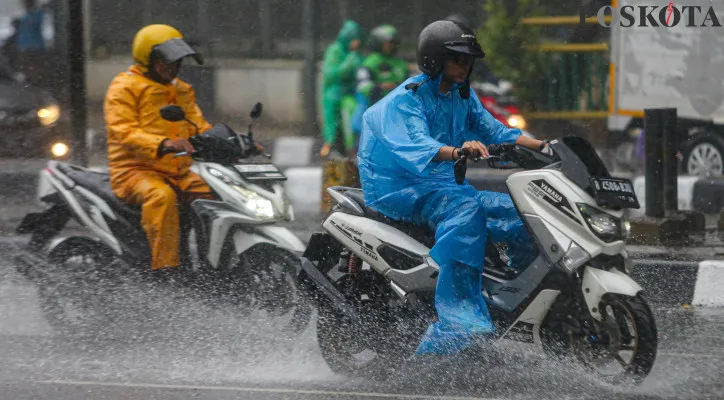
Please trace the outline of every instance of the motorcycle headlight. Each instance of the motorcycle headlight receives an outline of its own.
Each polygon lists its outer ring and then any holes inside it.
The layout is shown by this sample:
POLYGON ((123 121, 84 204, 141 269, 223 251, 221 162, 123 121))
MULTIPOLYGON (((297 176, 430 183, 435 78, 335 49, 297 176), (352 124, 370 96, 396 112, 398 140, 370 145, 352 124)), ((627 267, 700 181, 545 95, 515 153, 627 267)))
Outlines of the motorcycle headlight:
POLYGON ((46 107, 42 108, 37 111, 37 115, 42 125, 47 126, 51 125, 57 122, 60 117, 60 108, 56 105, 51 105, 46 107))
POLYGON ((239 186, 233 185, 234 189, 241 194, 245 201, 243 203, 245 208, 254 215, 259 218, 270 219, 275 217, 276 213, 272 201, 261 196, 257 193, 243 188, 239 186))
POLYGON ((524 129, 525 129, 526 126, 526 122, 524 118, 520 115, 512 115, 508 117, 507 121, 509 126, 513 128, 524 129))
POLYGON ((213 168, 208 168, 209 173, 213 176, 219 179, 237 191, 241 196, 243 206, 254 216, 261 219, 270 219, 276 216, 275 208, 271 200, 267 199, 255 192, 244 188, 240 186, 231 178, 222 172, 213 168))
POLYGON ((613 216, 601 210, 589 205, 578 203, 578 208, 592 232, 605 242, 609 243, 627 238, 630 232, 630 223, 622 219, 613 216))
POLYGON ((51 152, 54 157, 58 157, 58 158, 66 156, 69 152, 69 146, 63 142, 55 142, 51 147, 51 152))

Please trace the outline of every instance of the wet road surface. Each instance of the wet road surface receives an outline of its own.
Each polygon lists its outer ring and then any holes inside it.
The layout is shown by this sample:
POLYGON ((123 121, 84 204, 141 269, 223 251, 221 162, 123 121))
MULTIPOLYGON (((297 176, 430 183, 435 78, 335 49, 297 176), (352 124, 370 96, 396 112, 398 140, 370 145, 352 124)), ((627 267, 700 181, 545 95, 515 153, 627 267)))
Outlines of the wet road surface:
POLYGON ((322 359, 316 344, 313 327, 300 334, 280 334, 277 326, 262 315, 252 315, 243 319, 233 307, 213 307, 183 294, 160 291, 129 296, 128 302, 148 306, 127 313, 102 335, 90 337, 72 336, 55 331, 40 310, 38 287, 16 272, 10 260, 10 249, 7 240, 0 242, 0 338, 0 399, 50 399, 67 400, 94 399, 310 399, 314 398, 351 399, 399 398, 403 399, 482 398, 486 399, 635 398, 723 398, 724 380, 720 368, 724 363, 724 309, 656 309, 660 338, 659 355, 652 373, 639 388, 616 387, 602 382, 580 370, 525 353, 511 346, 508 356, 492 365, 463 368, 455 373, 460 377, 441 385, 429 374, 411 377, 391 377, 387 383, 337 376, 331 372, 322 359))

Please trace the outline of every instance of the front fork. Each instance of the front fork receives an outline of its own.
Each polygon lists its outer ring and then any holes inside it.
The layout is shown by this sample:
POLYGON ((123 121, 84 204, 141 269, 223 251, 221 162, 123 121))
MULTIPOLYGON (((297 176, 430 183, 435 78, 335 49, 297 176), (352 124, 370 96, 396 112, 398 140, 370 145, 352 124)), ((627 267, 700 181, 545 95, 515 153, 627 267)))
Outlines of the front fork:
POLYGON ((615 268, 607 270, 586 266, 573 277, 569 290, 569 301, 565 306, 568 315, 572 316, 574 320, 568 319, 569 323, 575 325, 570 327, 585 337, 587 342, 594 347, 607 346, 610 340, 615 339, 609 337, 610 330, 606 328, 601 308, 602 302, 607 295, 621 295, 631 297, 636 296, 643 289, 625 273, 615 268))

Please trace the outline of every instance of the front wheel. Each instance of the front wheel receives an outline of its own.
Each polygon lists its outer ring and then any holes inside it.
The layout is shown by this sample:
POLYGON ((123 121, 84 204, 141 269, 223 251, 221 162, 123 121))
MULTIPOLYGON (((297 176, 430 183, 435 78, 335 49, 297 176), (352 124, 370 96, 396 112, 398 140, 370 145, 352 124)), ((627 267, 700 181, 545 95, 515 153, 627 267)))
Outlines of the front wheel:
POLYGON ((298 285, 297 277, 299 260, 283 249, 270 245, 257 245, 244 253, 233 258, 230 264, 232 268, 226 272, 227 286, 223 289, 229 291, 225 295, 233 299, 240 306, 242 315, 248 315, 256 311, 262 311, 275 318, 284 321, 282 329, 292 332, 301 332, 307 327, 312 313, 312 306, 298 285))
POLYGON ((645 299, 639 295, 634 297, 618 295, 606 295, 599 305, 603 319, 592 326, 585 318, 573 318, 577 313, 562 308, 552 312, 545 321, 541 333, 544 348, 548 353, 573 359, 611 383, 639 383, 645 379, 652 369, 656 356, 658 343, 657 330, 653 314, 645 299))

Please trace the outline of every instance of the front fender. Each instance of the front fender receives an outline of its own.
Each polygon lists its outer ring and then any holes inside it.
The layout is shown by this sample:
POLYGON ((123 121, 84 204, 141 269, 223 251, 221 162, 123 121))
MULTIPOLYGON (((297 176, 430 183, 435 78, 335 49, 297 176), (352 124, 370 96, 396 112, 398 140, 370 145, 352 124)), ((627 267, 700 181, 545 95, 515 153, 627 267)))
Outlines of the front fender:
POLYGON ((256 227, 235 231, 233 235, 233 243, 237 254, 242 254, 254 246, 261 243, 267 243, 288 251, 294 254, 301 255, 305 249, 304 243, 288 229, 284 227, 274 226, 254 226, 256 227))
POLYGON ((593 318, 600 321, 602 318, 599 307, 599 304, 603 296, 609 293, 618 294, 632 297, 637 295, 642 290, 641 286, 626 274, 616 269, 609 271, 586 266, 584 271, 582 288, 585 301, 590 312, 593 318))
POLYGON ((54 238, 46 248, 46 253, 50 262, 59 262, 58 257, 61 257, 71 249, 78 248, 87 249, 88 252, 106 254, 104 255, 110 256, 114 255, 119 256, 122 254, 109 246, 105 242, 98 238, 90 235, 74 235, 72 236, 62 236, 54 238))

